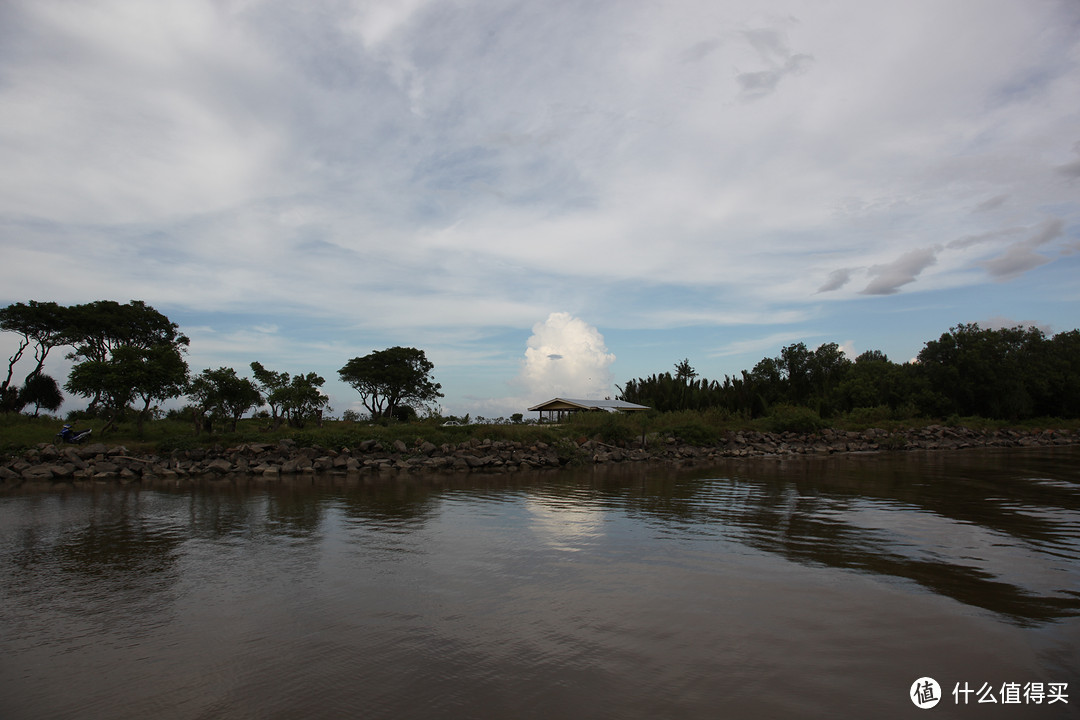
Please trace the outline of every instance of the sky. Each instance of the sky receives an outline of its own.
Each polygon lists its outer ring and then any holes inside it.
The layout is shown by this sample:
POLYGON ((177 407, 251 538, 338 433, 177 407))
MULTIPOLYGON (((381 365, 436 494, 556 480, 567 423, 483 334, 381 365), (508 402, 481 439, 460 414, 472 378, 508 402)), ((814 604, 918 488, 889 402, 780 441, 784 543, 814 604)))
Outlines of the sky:
MULTIPOLYGON (((396 345, 423 348, 443 388, 442 412, 504 417, 552 397, 615 397, 625 380, 671 370, 684 357, 707 379, 735 375, 793 343, 838 343, 853 357, 873 348, 902 363, 957 323, 1036 326, 1051 334, 1080 327, 1080 4, 1072 0, 912 0, 907 2, 744 0, 400 0, 377 2, 350 0, 3 0, 0 8, 0 302, 143 300, 173 320, 190 339, 191 370, 229 366, 246 375, 253 360, 273 370, 323 375, 334 412, 361 408, 359 396, 336 373, 351 358, 396 345)), ((58 352, 46 370, 63 381, 69 368, 58 352)), ((0 350, 10 356, 16 337, 3 333, 0 350)))

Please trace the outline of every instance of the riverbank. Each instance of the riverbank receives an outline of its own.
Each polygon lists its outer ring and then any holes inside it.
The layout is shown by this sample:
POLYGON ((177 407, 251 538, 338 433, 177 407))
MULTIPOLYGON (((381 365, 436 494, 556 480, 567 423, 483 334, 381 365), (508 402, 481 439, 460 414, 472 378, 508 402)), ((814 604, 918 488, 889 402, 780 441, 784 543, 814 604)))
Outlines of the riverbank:
POLYGON ((130 483, 209 476, 261 476, 269 480, 297 475, 346 474, 402 470, 416 471, 499 472, 586 464, 660 461, 702 463, 729 458, 925 450, 952 450, 969 448, 1063 446, 1080 444, 1080 430, 986 430, 934 425, 897 432, 874 428, 862 431, 827 430, 812 434, 731 431, 719 445, 698 446, 655 435, 614 446, 595 439, 562 440, 557 443, 479 440, 437 445, 420 439, 410 446, 400 440, 388 444, 368 439, 351 448, 301 447, 288 438, 277 443, 250 443, 228 448, 175 450, 166 455, 131 454, 124 446, 42 444, 0 464, 0 489, 14 489, 26 483, 69 483, 93 481, 130 483))

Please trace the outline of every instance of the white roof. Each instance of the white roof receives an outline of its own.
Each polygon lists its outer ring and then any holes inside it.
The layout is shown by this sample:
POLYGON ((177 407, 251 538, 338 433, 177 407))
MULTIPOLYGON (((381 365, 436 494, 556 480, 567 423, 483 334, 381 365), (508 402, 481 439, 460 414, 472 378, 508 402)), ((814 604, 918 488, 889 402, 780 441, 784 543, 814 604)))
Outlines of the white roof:
POLYGON ((618 400, 576 399, 558 397, 527 409, 530 411, 537 411, 545 409, 546 406, 556 403, 563 403, 587 410, 604 410, 609 412, 623 410, 645 410, 650 409, 646 406, 640 405, 624 401, 618 400))

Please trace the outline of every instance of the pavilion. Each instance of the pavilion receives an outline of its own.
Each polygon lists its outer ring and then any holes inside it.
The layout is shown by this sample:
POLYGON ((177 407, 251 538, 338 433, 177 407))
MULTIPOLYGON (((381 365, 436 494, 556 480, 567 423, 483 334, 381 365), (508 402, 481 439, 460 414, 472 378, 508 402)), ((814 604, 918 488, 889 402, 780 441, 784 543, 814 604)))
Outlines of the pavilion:
POLYGON ((561 421, 566 415, 578 412, 600 411, 607 412, 634 412, 650 410, 649 407, 619 400, 609 400, 555 398, 545 402, 529 408, 528 412, 537 411, 541 421, 561 421))

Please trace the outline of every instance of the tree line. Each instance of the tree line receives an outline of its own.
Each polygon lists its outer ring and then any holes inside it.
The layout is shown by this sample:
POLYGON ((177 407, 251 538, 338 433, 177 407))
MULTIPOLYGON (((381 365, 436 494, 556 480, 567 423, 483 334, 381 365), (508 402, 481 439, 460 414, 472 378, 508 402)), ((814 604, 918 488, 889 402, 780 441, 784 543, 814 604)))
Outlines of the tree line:
MULTIPOLYGON (((106 419, 105 432, 129 413, 135 413, 140 434, 155 405, 180 396, 192 400, 187 409, 199 430, 229 423, 233 431, 242 415, 267 404, 274 428, 286 423, 297 428, 321 418, 330 400, 320 390, 326 380, 314 372, 295 375, 265 368, 259 361, 250 363, 253 378, 240 377, 233 368, 206 369, 192 378, 185 356, 190 342, 175 323, 144 302, 133 300, 126 304, 105 300, 70 306, 32 300, 0 308, 0 330, 20 336, 15 351, 8 359, 6 376, 0 384, 0 410, 6 414, 33 406, 35 415, 42 410, 57 411, 64 400, 59 383, 43 371, 47 357, 58 348, 69 347, 67 358, 75 362, 63 390, 89 401, 86 414, 106 419), (33 357, 32 369, 19 383, 14 369, 30 352, 33 357)), ((408 416, 408 411, 443 396, 431 375, 434 366, 420 349, 396 347, 352 359, 338 372, 342 380, 355 387, 373 419, 408 416)))
POLYGON ((750 370, 718 381, 699 377, 687 358, 675 365, 675 370, 628 381, 620 388, 622 400, 650 406, 660 411, 719 409, 749 418, 763 417, 779 406, 806 407, 827 418, 865 408, 887 409, 893 417, 975 416, 1013 421, 1037 417, 1080 418, 1080 329, 1049 336, 1033 326, 991 330, 974 323, 956 325, 937 339, 926 342, 914 362, 896 363, 875 349, 850 360, 835 342, 811 350, 802 342, 784 347, 776 357, 765 357, 750 370))

